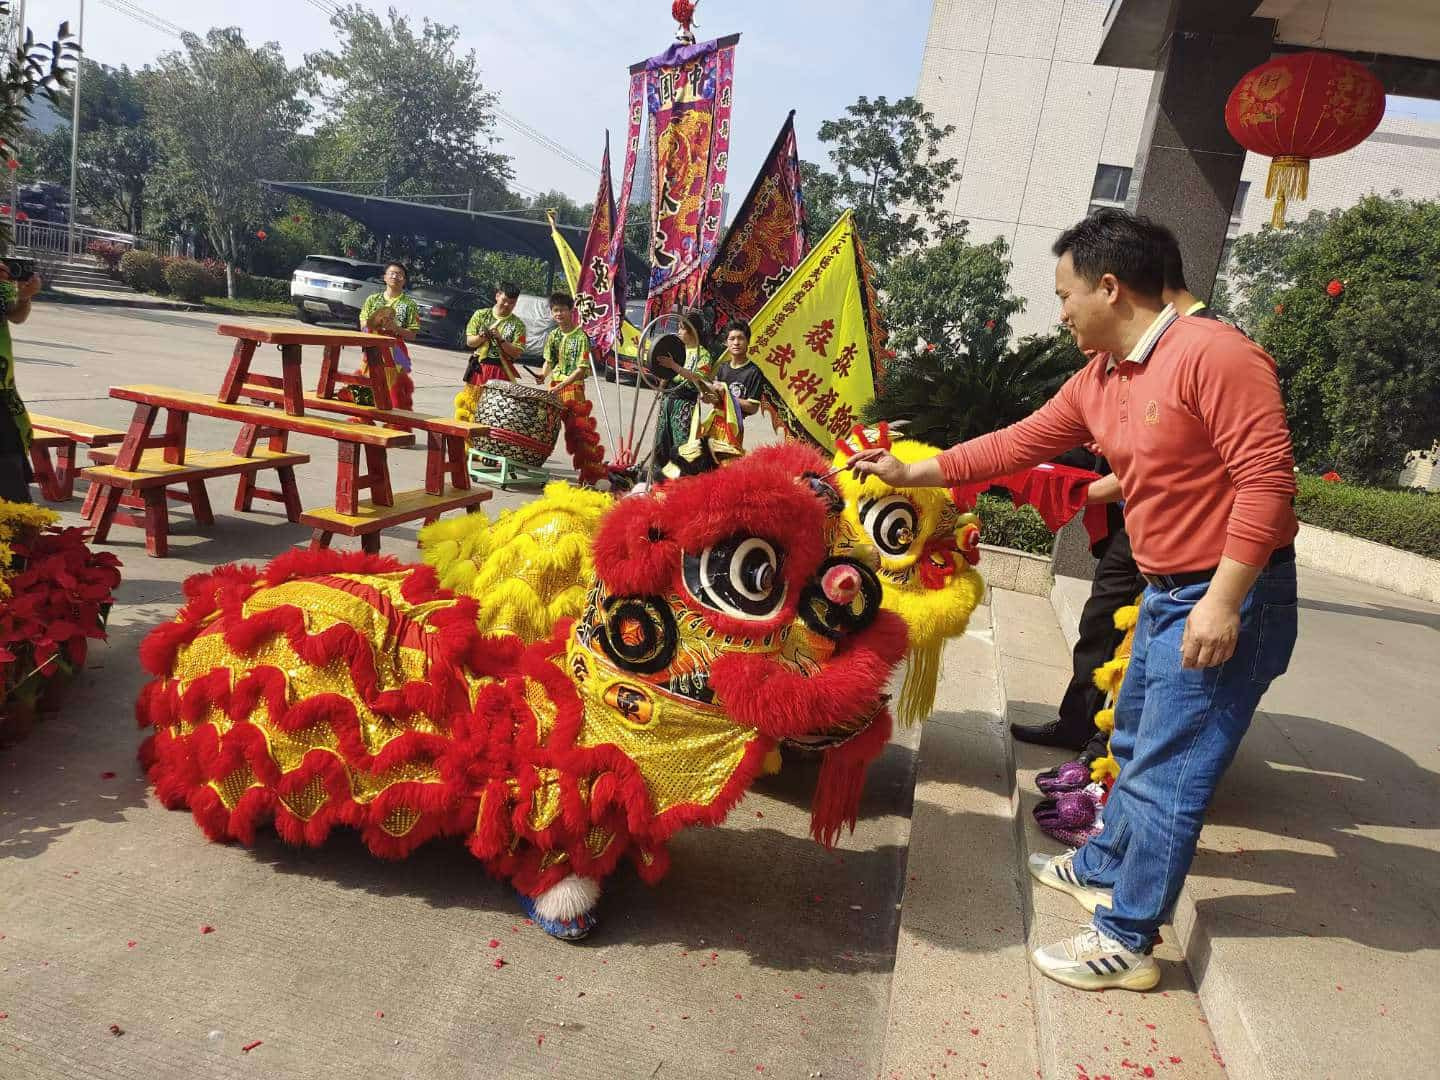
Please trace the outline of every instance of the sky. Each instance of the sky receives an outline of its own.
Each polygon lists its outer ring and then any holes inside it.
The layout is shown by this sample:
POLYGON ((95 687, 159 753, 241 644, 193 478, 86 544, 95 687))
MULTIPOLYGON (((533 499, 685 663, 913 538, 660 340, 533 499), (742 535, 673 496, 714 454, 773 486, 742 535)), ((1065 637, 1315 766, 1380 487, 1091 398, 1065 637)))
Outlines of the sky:
MULTIPOLYGON (((501 150, 511 156, 515 182, 526 193, 556 189, 583 203, 594 199, 605 130, 611 131, 617 185, 621 166, 629 64, 663 51, 674 39, 669 0, 488 0, 467 4, 451 0, 395 3, 417 25, 421 18, 461 27, 462 47, 476 51, 484 85, 500 93, 500 108, 595 165, 587 171, 501 125, 501 150)), ((931 6, 926 0, 700 0, 695 33, 702 39, 738 32, 730 185, 736 199, 747 190, 789 109, 794 108, 801 155, 815 160, 822 152, 814 136, 821 121, 837 117, 860 95, 898 97, 915 93, 931 6)), ((180 44, 174 36, 117 11, 116 6, 140 9, 184 29, 200 33, 215 25, 239 25, 250 43, 276 41, 292 62, 334 43, 323 0, 118 0, 114 6, 86 0, 83 49, 89 58, 105 65, 139 67, 180 44)), ((28 0, 25 19, 37 38, 47 38, 62 19, 78 27, 79 0, 28 0)))

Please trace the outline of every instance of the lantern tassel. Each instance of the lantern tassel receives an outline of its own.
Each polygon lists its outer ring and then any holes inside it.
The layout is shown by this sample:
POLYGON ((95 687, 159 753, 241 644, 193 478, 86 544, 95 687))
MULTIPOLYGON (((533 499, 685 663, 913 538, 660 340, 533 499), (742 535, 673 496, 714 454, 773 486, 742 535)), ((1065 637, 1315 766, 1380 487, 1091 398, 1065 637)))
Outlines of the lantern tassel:
POLYGON ((1272 161, 1267 178, 1265 197, 1276 199, 1271 222, 1275 228, 1283 228, 1286 223, 1286 210, 1290 198, 1306 199, 1308 192, 1309 158, 1290 155, 1276 156, 1272 161))

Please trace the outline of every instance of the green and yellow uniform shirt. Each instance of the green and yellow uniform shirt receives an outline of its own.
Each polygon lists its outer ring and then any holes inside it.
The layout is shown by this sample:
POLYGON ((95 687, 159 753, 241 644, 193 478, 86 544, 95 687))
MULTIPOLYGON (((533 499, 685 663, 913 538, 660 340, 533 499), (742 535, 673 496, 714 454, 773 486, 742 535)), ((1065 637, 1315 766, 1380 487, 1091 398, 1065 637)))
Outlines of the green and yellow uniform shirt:
POLYGON ((387 306, 394 310, 396 325, 402 329, 418 332, 420 328, 419 309, 417 304, 404 293, 391 300, 383 291, 372 295, 365 300, 360 313, 360 324, 362 329, 368 329, 369 318, 380 308, 387 306))
POLYGON ((9 326, 8 315, 19 303, 19 288, 11 281, 0 282, 0 407, 7 415, 19 437, 21 453, 28 451, 32 436, 32 430, 26 406, 15 388, 13 347, 9 326))
MULTIPOLYGON (((477 310, 466 325, 466 337, 482 335, 487 329, 493 329, 500 339, 523 349, 527 340, 526 328, 522 319, 513 313, 504 317, 498 317, 493 308, 477 310)), ((513 362, 497 349, 491 358, 491 342, 487 338, 473 351, 474 362, 469 366, 472 371, 480 364, 490 363, 502 368, 510 379, 514 380, 517 374, 513 362)))
POLYGON ((551 385, 564 380, 579 371, 588 376, 591 369, 591 347, 590 342, 582 327, 578 325, 572 330, 567 332, 557 327, 546 340, 544 351, 545 363, 550 366, 549 380, 551 385))
MULTIPOLYGON (((687 348, 685 366, 688 370, 697 374, 708 380, 714 380, 716 363, 709 352, 702 347, 687 348)), ((671 385, 677 385, 688 382, 678 373, 674 373, 671 378, 671 385)))

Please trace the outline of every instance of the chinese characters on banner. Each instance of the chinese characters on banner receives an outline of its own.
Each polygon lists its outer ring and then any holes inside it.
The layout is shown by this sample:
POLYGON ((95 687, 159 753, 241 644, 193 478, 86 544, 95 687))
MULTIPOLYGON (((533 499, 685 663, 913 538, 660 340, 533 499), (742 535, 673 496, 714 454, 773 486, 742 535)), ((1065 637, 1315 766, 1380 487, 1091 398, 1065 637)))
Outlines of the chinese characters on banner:
POLYGON ((861 411, 875 396, 874 346, 869 312, 874 309, 862 271, 863 262, 851 212, 847 212, 812 250, 755 317, 750 356, 808 437, 827 450, 859 420, 861 411))
POLYGON ((600 178, 590 229, 580 264, 575 296, 577 313, 597 358, 609 357, 612 353, 625 303, 624 245, 611 243, 616 231, 616 210, 611 180, 609 140, 607 133, 600 178))

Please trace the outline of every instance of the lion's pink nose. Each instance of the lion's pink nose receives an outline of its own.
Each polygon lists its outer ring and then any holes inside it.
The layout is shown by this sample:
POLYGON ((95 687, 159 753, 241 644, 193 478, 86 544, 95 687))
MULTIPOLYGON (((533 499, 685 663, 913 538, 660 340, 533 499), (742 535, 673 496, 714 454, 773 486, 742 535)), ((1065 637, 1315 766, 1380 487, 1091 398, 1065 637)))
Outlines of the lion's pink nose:
POLYGON ((847 605, 851 603, 860 590, 861 581, 859 572, 853 566, 839 565, 829 569, 822 578, 822 589, 828 600, 837 605, 847 605))

